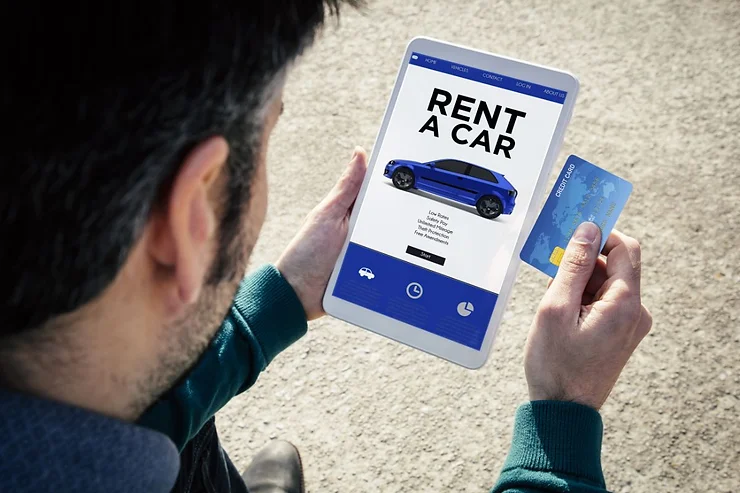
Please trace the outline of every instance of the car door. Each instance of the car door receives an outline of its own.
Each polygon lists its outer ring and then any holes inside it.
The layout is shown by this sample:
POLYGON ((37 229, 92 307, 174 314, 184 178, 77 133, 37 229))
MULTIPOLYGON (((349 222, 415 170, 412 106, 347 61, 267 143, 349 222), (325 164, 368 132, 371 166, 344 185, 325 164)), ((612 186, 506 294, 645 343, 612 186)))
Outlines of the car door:
POLYGON ((425 190, 437 193, 438 184, 434 180, 434 162, 426 162, 414 167, 414 172, 416 180, 416 187, 425 190))
POLYGON ((445 182, 445 177, 440 175, 440 172, 437 167, 442 163, 444 163, 444 159, 439 161, 426 163, 429 166, 419 166, 417 170, 415 170, 417 188, 439 195, 448 196, 450 192, 445 182))
POLYGON ((478 166, 472 165, 469 171, 470 181, 470 188, 476 191, 475 199, 476 199, 483 195, 496 194, 498 191, 498 181, 495 176, 490 170, 478 166))
POLYGON ((456 200, 464 202, 469 202, 474 191, 470 189, 466 173, 470 165, 464 162, 456 160, 441 160, 436 163, 434 168, 435 172, 434 178, 436 182, 440 187, 445 195, 456 200))

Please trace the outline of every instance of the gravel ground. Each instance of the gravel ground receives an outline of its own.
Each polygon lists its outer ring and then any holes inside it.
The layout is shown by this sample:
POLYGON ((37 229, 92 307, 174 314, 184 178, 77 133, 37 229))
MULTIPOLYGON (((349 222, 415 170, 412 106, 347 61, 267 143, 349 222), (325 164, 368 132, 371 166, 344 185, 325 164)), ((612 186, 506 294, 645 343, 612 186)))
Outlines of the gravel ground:
MULTIPOLYGON (((634 192, 617 226, 642 242, 644 301, 654 313, 654 330, 635 353, 602 413, 605 424, 603 460, 609 490, 624 492, 740 492, 740 298, 737 287, 740 282, 740 187, 740 2, 736 0, 595 1, 372 0, 364 14, 346 10, 338 26, 333 21, 293 72, 285 92, 285 112, 273 138, 269 157, 271 200, 267 223, 253 258, 253 265, 275 260, 312 206, 329 190, 357 143, 371 150, 406 42, 415 35, 426 35, 569 70, 579 77, 582 87, 557 168, 574 152, 634 182, 634 192)), ((430 491, 483 492, 492 486, 507 452, 515 407, 527 398, 521 355, 528 327, 546 280, 539 272, 523 265, 490 361, 481 371, 468 371, 328 317, 312 325, 308 335, 276 360, 252 390, 236 399, 217 416, 225 448, 241 469, 270 438, 293 440, 302 451, 310 492, 430 491)))

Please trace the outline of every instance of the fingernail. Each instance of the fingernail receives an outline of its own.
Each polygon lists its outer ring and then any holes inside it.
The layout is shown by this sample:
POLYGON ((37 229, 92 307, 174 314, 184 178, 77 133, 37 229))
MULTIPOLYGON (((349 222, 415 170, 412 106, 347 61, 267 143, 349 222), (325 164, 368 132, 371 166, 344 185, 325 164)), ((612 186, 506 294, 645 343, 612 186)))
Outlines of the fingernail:
POLYGON ((596 224, 592 222, 584 222, 579 225, 574 234, 573 239, 580 242, 587 243, 593 243, 596 239, 599 234, 600 230, 596 224))

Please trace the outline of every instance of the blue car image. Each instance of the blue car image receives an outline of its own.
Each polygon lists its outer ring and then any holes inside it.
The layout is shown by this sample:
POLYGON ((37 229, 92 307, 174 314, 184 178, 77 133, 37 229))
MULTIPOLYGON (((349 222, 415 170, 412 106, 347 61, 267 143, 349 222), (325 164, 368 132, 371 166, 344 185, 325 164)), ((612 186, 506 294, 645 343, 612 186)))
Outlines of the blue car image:
POLYGON ((384 176, 391 179, 394 186, 401 190, 417 189, 447 198, 467 205, 474 206, 482 217, 492 219, 502 214, 511 214, 514 208, 517 191, 509 181, 501 174, 473 164, 453 159, 443 159, 423 163, 407 160, 391 160, 385 167, 384 176))

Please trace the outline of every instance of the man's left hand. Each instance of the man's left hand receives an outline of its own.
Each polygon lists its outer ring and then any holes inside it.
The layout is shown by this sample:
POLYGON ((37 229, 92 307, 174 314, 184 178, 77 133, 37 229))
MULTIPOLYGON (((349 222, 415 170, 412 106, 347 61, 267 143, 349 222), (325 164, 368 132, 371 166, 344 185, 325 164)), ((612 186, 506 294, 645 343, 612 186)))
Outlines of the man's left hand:
POLYGON ((325 314, 322 304, 322 300, 328 281, 348 232, 349 218, 367 169, 367 156, 364 149, 357 147, 345 171, 331 191, 308 215, 302 227, 276 263, 278 269, 295 290, 304 308, 308 320, 319 318, 325 314))

